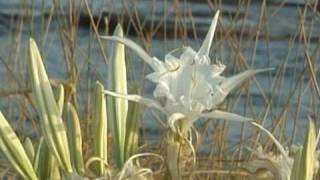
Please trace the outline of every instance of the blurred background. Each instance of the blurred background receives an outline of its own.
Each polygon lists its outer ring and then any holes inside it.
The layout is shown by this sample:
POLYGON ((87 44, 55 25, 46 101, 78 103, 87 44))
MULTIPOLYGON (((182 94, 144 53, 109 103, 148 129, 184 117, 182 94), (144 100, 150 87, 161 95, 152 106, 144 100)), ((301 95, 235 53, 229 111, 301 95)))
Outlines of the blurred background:
MULTIPOLYGON (((84 121, 91 118, 90 106, 92 87, 97 79, 106 85, 108 60, 110 52, 110 42, 96 38, 100 35, 112 34, 117 24, 121 24, 127 37, 137 42, 152 55, 162 59, 171 50, 187 45, 197 50, 206 34, 215 12, 219 9, 221 13, 211 52, 212 63, 217 59, 226 64, 227 68, 223 75, 229 76, 248 69, 275 67, 275 71, 259 74, 249 82, 230 94, 220 108, 254 118, 274 133, 283 144, 288 145, 302 140, 308 116, 315 120, 318 126, 320 106, 319 76, 320 58, 319 50, 320 32, 319 5, 317 0, 173 0, 52 0, 14 0, 8 1, 0 0, 0 108, 21 137, 36 137, 39 131, 30 93, 30 84, 26 70, 27 56, 27 40, 31 37, 35 38, 40 48, 49 75, 53 83, 62 82, 70 91, 70 95, 77 103, 77 107, 84 124, 84 132, 91 126, 84 121), (76 88, 78 92, 72 92, 76 88)), ((197 123, 198 130, 205 135, 200 150, 203 154, 239 148, 244 143, 250 143, 255 131, 243 124, 218 121, 202 120, 197 123)), ((133 51, 127 50, 128 77, 130 85, 139 85, 139 93, 151 98, 155 85, 145 80, 144 75, 151 71, 133 51)), ((142 115, 141 139, 152 146, 161 136, 165 121, 163 116, 147 108, 142 115)))

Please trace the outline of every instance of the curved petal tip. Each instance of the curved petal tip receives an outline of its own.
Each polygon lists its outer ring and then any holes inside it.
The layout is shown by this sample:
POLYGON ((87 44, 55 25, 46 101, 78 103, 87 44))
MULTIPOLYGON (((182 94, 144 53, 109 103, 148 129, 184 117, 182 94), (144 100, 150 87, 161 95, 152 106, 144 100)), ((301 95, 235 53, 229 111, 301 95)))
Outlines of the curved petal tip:
POLYGON ((199 56, 200 55, 208 56, 209 54, 210 49, 214 35, 218 21, 218 16, 219 18, 220 11, 218 10, 215 15, 213 19, 209 30, 202 45, 201 46, 201 47, 198 52, 199 56))

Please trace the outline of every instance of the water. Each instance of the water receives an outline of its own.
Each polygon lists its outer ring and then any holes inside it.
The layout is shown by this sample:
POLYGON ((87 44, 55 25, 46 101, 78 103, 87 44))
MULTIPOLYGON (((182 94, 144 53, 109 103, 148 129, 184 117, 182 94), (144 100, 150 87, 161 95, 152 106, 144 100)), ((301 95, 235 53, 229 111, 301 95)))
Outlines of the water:
MULTIPOLYGON (((293 130, 293 119, 298 116, 300 128, 304 130, 307 115, 317 116, 318 111, 310 108, 313 107, 320 108, 319 99, 312 99, 313 90, 309 85, 308 72, 303 75, 302 82, 295 86, 299 79, 299 73, 303 71, 305 64, 304 53, 305 47, 296 41, 292 44, 290 39, 299 32, 301 7, 304 1, 289 1, 289 5, 279 8, 279 1, 268 2, 263 23, 259 29, 259 24, 261 5, 258 1, 251 4, 247 11, 245 6, 239 7, 232 3, 227 3, 222 6, 223 11, 217 33, 229 30, 236 37, 243 32, 246 39, 241 40, 241 45, 238 53, 232 45, 233 39, 222 39, 219 35, 215 38, 213 50, 211 54, 212 59, 219 59, 229 66, 238 61, 239 52, 251 68, 256 68, 276 67, 276 71, 257 75, 257 81, 267 97, 272 98, 272 111, 268 119, 278 116, 290 99, 287 119, 288 133, 293 130), (273 89, 272 81, 283 64, 287 64, 282 77, 282 83, 273 89), (260 36, 255 47, 255 38, 250 36, 258 31, 260 36), (293 90, 299 89, 293 96, 289 96, 293 90), (297 115, 295 107, 300 107, 297 115), (256 53, 252 60, 254 49, 256 53)), ((31 3, 22 4, 21 1, 2 1, 0 3, 0 57, 12 67, 21 67, 12 70, 23 83, 27 77, 25 70, 26 43, 31 34, 39 41, 46 42, 42 48, 46 66, 50 77, 56 79, 64 79, 68 77, 58 30, 59 24, 54 18, 51 24, 48 33, 44 35, 41 14, 50 12, 52 1, 35 0, 31 3), (30 31, 31 22, 26 22, 21 26, 7 19, 13 14, 18 16, 29 17, 31 12, 25 11, 26 6, 33 12, 33 32, 30 31), (20 41, 21 47, 16 49, 12 45, 16 40, 20 41), (21 28, 22 32, 20 40, 15 33, 21 28), (11 62, 11 58, 16 60, 11 62)), ((169 14, 163 26, 170 30, 161 33, 152 40, 150 53, 163 60, 165 54, 172 50, 183 45, 191 45, 195 50, 199 48, 201 42, 211 22, 214 13, 206 3, 191 3, 176 5, 170 2, 141 0, 136 2, 130 1, 125 8, 120 1, 102 0, 96 0, 89 3, 93 13, 96 17, 102 12, 121 14, 128 12, 132 13, 136 12, 143 18, 146 23, 153 21, 158 22, 163 20, 164 14, 169 14), (194 16, 180 21, 188 29, 192 29, 194 22, 198 36, 196 40, 190 35, 180 40, 175 40, 169 37, 174 33, 169 31, 174 29, 177 15, 186 15, 191 12, 194 16), (163 40, 163 36, 168 38, 163 40)), ((77 33, 77 45, 75 53, 76 62, 79 68, 81 82, 78 87, 79 93, 88 93, 88 79, 92 83, 97 79, 106 84, 107 66, 104 61, 97 43, 91 39, 89 28, 83 23, 77 33)), ((247 98, 245 94, 241 95, 239 101, 235 107, 231 108, 232 111, 241 114, 257 112, 261 118, 266 105, 259 87, 252 82, 249 89, 250 99, 253 109, 245 108, 247 98)), ((320 23, 318 16, 309 9, 306 14, 306 31, 311 40, 307 49, 311 52, 317 48, 319 39, 320 23)), ((128 70, 130 74, 129 81, 137 81, 144 78, 140 73, 143 69, 142 61, 132 52, 127 51, 128 61, 132 63, 132 68, 128 70)), ((0 86, 0 90, 5 90, 17 88, 12 79, 8 77, 8 73, 4 65, 0 65, 0 78, 4 85, 0 86)), ((144 125, 148 132, 155 132, 157 122, 148 109, 145 115, 144 125)), ((230 140, 239 139, 239 131, 240 125, 236 123, 230 123, 230 140)), ((0 109, 19 108, 10 103, 14 98, 0 98, 0 109)), ((155 84, 146 81, 145 88, 145 96, 150 97, 155 84)), ((84 5, 78 1, 74 1, 85 19, 87 13, 84 5)), ((228 66, 226 74, 230 75, 240 71, 228 66)), ((78 99, 81 105, 87 102, 80 95, 78 99)), ((67 7, 69 1, 62 1, 62 7, 67 7)), ((136 39, 135 35, 130 35, 131 39, 136 39)), ((315 68, 319 68, 319 63, 315 63, 315 68)), ((267 121, 269 126, 271 121, 267 121)))

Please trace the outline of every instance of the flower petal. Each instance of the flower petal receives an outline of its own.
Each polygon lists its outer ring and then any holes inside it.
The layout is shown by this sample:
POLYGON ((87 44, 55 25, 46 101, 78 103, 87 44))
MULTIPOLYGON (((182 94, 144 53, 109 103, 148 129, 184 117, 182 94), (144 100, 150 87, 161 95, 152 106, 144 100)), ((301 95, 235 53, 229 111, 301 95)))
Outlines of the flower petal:
POLYGON ((186 47, 182 50, 182 53, 179 58, 181 61, 183 65, 190 65, 196 63, 198 64, 198 62, 194 60, 197 60, 197 52, 196 52, 190 47, 188 46, 186 47))
POLYGON ((289 157, 287 151, 285 149, 277 139, 273 136, 271 132, 270 132, 262 126, 259 124, 255 122, 251 122, 251 124, 264 132, 265 132, 274 143, 283 156, 285 160, 289 161, 289 157))
POLYGON ((175 133, 177 133, 177 131, 175 127, 175 122, 178 120, 185 118, 185 115, 181 113, 175 113, 171 115, 170 116, 168 119, 168 124, 171 130, 175 133))
POLYGON ((122 94, 106 90, 104 90, 104 93, 108 95, 120 98, 128 99, 126 100, 137 102, 146 105, 146 106, 154 108, 159 110, 165 114, 168 114, 166 110, 156 101, 152 99, 141 97, 143 96, 133 94, 127 95, 122 94))
POLYGON ((171 93, 170 92, 169 88, 168 88, 167 84, 159 82, 154 91, 153 92, 153 96, 157 98, 158 97, 165 97, 173 101, 175 100, 171 93))
POLYGON ((146 78, 152 82, 157 83, 158 83, 160 79, 165 73, 164 73, 155 72, 151 73, 147 75, 146 74, 146 78))
POLYGON ((181 60, 170 54, 167 54, 165 57, 165 65, 169 72, 170 71, 176 71, 181 65, 181 60))
POLYGON ((211 71, 211 72, 210 76, 213 77, 219 76, 225 69, 226 66, 223 64, 219 62, 218 64, 214 64, 210 67, 211 71))
POLYGON ((233 121, 248 122, 254 120, 250 118, 249 118, 236 114, 228 112, 217 110, 213 110, 213 111, 206 113, 202 113, 199 115, 200 117, 211 118, 215 118, 222 119, 226 120, 233 121))
POLYGON ((115 36, 100 36, 100 38, 115 41, 117 41, 124 44, 136 52, 145 62, 149 64, 151 68, 155 71, 163 71, 164 69, 164 67, 163 62, 162 62, 155 57, 152 57, 148 55, 149 54, 145 52, 145 50, 133 41, 129 39, 124 38, 115 36))
POLYGON ((227 78, 223 81, 222 82, 220 86, 222 90, 223 90, 225 94, 227 94, 232 90, 239 85, 245 80, 249 78, 258 73, 266 72, 267 71, 274 70, 274 68, 267 68, 267 69, 249 70, 243 72, 233 76, 227 78))
POLYGON ((219 10, 218 10, 215 15, 213 19, 209 30, 201 47, 198 52, 198 55, 201 56, 209 56, 209 53, 212 42, 214 35, 217 23, 218 22, 219 10))

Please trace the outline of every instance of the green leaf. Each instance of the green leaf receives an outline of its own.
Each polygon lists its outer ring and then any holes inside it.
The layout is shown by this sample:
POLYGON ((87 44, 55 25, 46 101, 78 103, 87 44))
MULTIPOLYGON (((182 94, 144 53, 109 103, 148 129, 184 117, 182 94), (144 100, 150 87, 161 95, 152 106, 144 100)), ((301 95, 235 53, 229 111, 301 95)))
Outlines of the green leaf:
POLYGON ((32 166, 32 164, 23 147, 17 136, 0 111, 0 148, 3 153, 10 163, 13 168, 23 177, 21 178, 28 179, 37 180, 37 177, 35 172, 32 166))
POLYGON ((291 178, 289 179, 294 180, 299 180, 299 174, 301 170, 301 168, 300 170, 302 164, 301 163, 301 158, 303 147, 299 146, 294 155, 294 161, 293 166, 291 172, 291 178))
POLYGON ((60 115, 62 115, 63 108, 64 102, 64 88, 62 84, 60 84, 55 88, 54 89, 54 93, 57 104, 59 109, 60 115))
POLYGON ((316 157, 316 133, 314 124, 310 118, 309 127, 306 133, 305 139, 301 156, 300 161, 299 178, 297 179, 302 180, 312 180, 315 168, 317 158, 316 157))
MULTIPOLYGON (((118 98, 108 97, 107 100, 108 106, 107 104, 108 110, 108 116, 111 121, 111 131, 114 138, 116 157, 116 162, 118 167, 121 168, 125 161, 125 147, 126 127, 126 123, 128 108, 128 102, 126 99, 122 99, 118 98)), ((108 66, 108 89, 117 93, 127 94, 127 80, 126 73, 125 54, 125 50, 124 45, 119 43, 115 43, 113 47, 112 55, 110 60, 110 64, 108 66)), ((123 37, 123 33, 122 29, 120 25, 118 25, 114 33, 115 36, 123 37)))
POLYGON ((60 176, 59 167, 56 160, 54 159, 55 157, 51 154, 49 149, 43 137, 41 137, 40 140, 36 153, 35 159, 34 162, 34 168, 36 171, 39 178, 39 179, 43 180, 48 179, 60 179, 60 176))
POLYGON ((103 176, 107 175, 107 171, 105 167, 105 164, 107 164, 107 121, 106 102, 104 92, 104 88, 102 84, 98 82, 96 82, 95 97, 95 109, 94 118, 95 126, 94 133, 95 131, 94 138, 94 157, 97 157, 104 161, 99 161, 95 162, 95 171, 99 176, 103 176))
POLYGON ((71 161, 72 159, 73 166, 80 175, 84 175, 85 171, 83 159, 82 148, 82 139, 80 123, 76 110, 72 104, 68 102, 65 117, 66 117, 67 125, 67 134, 69 143, 69 147, 71 156, 71 161))
POLYGON ((72 171, 70 156, 67 139, 66 133, 64 125, 62 121, 61 114, 58 106, 55 100, 53 92, 41 58, 40 53, 36 44, 34 40, 30 38, 29 44, 30 56, 28 65, 32 84, 32 92, 35 98, 36 106, 40 116, 40 126, 45 140, 51 152, 55 157, 58 163, 65 172, 71 173, 72 171))
MULTIPOLYGON (((126 144, 125 148, 125 159, 127 159, 131 157, 132 155, 136 154, 138 146, 139 129, 141 117, 142 108, 141 105, 138 104, 133 102, 129 102, 128 107, 128 115, 130 115, 131 116, 127 116, 127 122, 125 144, 126 144)), ((138 93, 138 91, 139 87, 136 85, 131 88, 131 93, 135 93, 134 94, 138 93)))
POLYGON ((30 138, 27 137, 23 143, 24 148, 26 152, 26 153, 31 161, 32 163, 34 160, 35 152, 33 144, 30 138))

